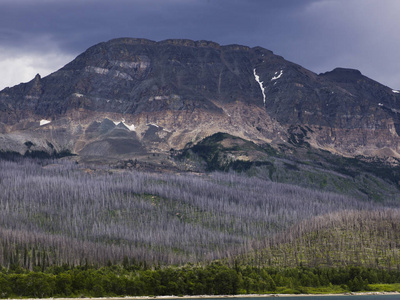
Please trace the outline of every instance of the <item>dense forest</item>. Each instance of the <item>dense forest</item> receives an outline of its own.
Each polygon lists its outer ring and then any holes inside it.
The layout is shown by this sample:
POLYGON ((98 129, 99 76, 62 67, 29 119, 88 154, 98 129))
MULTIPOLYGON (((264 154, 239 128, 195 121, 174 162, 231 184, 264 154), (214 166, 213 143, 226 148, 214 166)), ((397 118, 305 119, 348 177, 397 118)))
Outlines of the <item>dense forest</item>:
POLYGON ((28 272, 18 269, 0 271, 0 298, 13 297, 95 297, 110 296, 177 295, 222 295, 264 293, 290 293, 294 294, 307 293, 339 293, 363 291, 394 291, 400 289, 400 271, 389 271, 358 267, 336 268, 307 268, 303 267, 282 269, 272 268, 260 268, 248 266, 241 266, 229 267, 220 263, 212 263, 205 266, 191 265, 180 267, 146 268, 142 266, 126 264, 99 268, 85 266, 70 268, 67 265, 49 268, 44 271, 34 271, 28 272))
POLYGON ((0 296, 62 296, 220 294, 283 292, 311 292, 304 287, 330 287, 329 290, 344 291, 374 289, 370 284, 399 282, 400 274, 399 243, 400 212, 396 201, 391 199, 378 202, 362 200, 328 192, 319 191, 235 173, 184 174, 148 173, 79 164, 70 160, 19 159, 0 160, 0 296))

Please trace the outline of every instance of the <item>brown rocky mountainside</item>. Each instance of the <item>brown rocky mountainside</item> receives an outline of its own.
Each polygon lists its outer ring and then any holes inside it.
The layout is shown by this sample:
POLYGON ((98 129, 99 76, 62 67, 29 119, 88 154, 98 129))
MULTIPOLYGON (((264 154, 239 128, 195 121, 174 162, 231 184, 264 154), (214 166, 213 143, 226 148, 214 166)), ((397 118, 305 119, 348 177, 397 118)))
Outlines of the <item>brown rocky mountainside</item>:
POLYGON ((258 144, 268 143, 274 147, 286 143, 299 144, 306 143, 312 147, 351 157, 358 155, 400 158, 400 93, 366 77, 356 70, 338 68, 330 72, 318 75, 271 52, 260 47, 251 48, 238 45, 223 46, 209 41, 169 40, 158 42, 142 39, 121 38, 95 45, 58 71, 44 78, 37 75, 32 81, 0 91, 0 150, 24 153, 31 151, 61 152, 69 151, 87 159, 130 159, 140 157, 150 157, 149 153, 167 156, 171 148, 182 149, 189 143, 193 144, 217 132, 224 132, 258 144))

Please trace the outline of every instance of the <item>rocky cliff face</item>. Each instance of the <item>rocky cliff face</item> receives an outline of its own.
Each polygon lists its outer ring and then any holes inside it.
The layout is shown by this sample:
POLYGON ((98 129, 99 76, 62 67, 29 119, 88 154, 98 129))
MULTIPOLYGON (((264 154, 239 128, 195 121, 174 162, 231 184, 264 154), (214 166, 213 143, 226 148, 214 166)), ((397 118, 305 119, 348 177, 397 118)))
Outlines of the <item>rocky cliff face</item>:
POLYGON ((400 131, 400 94, 364 76, 358 70, 340 69, 318 75, 284 59, 263 48, 235 45, 221 46, 213 42, 184 40, 169 40, 158 42, 141 39, 123 38, 95 45, 58 71, 44 78, 38 75, 30 82, 0 91, 0 149, 4 151, 57 151, 68 150, 83 157, 114 158, 131 158, 156 153, 168 153, 171 148, 182 149, 188 143, 194 143, 217 132, 224 132, 258 143, 307 145, 348 156, 358 155, 400 157, 399 135, 400 131))

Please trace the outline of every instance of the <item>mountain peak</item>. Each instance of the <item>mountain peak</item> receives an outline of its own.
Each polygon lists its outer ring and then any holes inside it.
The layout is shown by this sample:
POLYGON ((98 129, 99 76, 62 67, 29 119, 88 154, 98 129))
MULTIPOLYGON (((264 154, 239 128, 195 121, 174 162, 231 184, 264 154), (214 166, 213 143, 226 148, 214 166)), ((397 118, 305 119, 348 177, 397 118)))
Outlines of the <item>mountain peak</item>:
MULTIPOLYGON (((156 41, 151 40, 143 38, 137 38, 121 37, 123 38, 118 38, 112 39, 104 43, 106 44, 118 44, 137 45, 153 45, 157 43, 156 41)), ((103 43, 99 43, 102 44, 104 44, 103 43)))
POLYGON ((350 68, 337 67, 331 71, 319 74, 322 76, 361 76, 362 74, 359 70, 350 68))
POLYGON ((340 68, 318 75, 275 54, 271 51, 260 47, 249 47, 241 45, 221 45, 212 41, 181 39, 169 39, 158 42, 141 38, 117 38, 91 47, 57 72, 43 78, 38 74, 32 81, 0 92, 0 130, 7 133, 16 130, 33 130, 36 138, 42 134, 44 139, 49 139, 45 134, 45 129, 51 127, 54 134, 57 124, 61 124, 59 136, 53 134, 51 143, 61 148, 66 147, 74 153, 95 153, 84 148, 103 139, 103 146, 126 144, 135 135, 135 146, 140 140, 141 147, 153 152, 183 148, 188 143, 194 143, 217 132, 225 132, 258 143, 309 145, 349 156, 363 155, 370 156, 392 153, 400 158, 400 103, 396 102, 397 93, 363 76, 359 70, 340 68), (107 133, 91 131, 93 122, 105 119, 121 122, 128 125, 107 133), (36 127, 42 119, 53 120, 52 125, 36 127))
POLYGON ((356 82, 361 79, 365 79, 366 78, 359 70, 355 69, 338 67, 328 72, 320 74, 321 77, 340 83, 352 82, 356 82))
MULTIPOLYGON (((225 45, 221 45, 215 42, 206 40, 197 40, 197 41, 189 39, 168 39, 160 41, 156 41, 140 38, 117 38, 108 41, 105 44, 112 45, 170 45, 187 47, 204 48, 211 48, 218 49, 223 48, 229 50, 248 50, 251 48, 245 45, 233 44, 225 45)), ((105 43, 101 43, 99 45, 103 44, 105 43)))
POLYGON ((348 68, 339 67, 335 68, 335 69, 331 71, 331 73, 344 74, 353 74, 362 75, 360 71, 356 69, 348 68))

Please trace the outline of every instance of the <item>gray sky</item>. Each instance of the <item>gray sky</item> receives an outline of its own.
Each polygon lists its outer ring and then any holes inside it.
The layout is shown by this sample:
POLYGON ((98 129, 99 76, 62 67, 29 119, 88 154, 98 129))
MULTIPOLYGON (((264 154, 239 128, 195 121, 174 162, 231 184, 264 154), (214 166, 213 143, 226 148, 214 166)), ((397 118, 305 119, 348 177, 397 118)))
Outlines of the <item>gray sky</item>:
POLYGON ((195 40, 210 40, 223 44, 241 44, 249 46, 261 46, 274 52, 317 73, 329 71, 336 67, 357 68, 365 75, 395 89, 400 89, 400 0, 0 0, 0 89, 31 80, 37 72, 44 76, 57 70, 94 44, 118 37, 132 37, 145 38, 158 41, 171 38, 185 38, 195 40))

